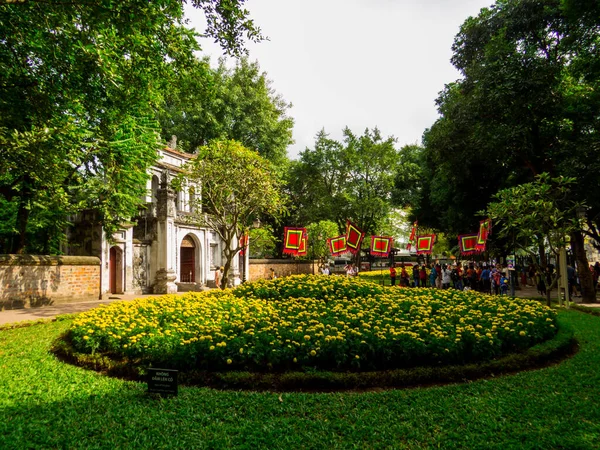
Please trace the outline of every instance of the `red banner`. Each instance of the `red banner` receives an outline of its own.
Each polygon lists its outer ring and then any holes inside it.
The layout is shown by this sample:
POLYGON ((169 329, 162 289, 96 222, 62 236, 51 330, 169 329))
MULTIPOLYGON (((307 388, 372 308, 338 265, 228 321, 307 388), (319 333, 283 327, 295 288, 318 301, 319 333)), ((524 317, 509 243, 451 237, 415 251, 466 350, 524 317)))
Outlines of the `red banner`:
POLYGON ((432 234, 430 235, 417 236, 416 240, 417 244, 417 255, 424 254, 431 254, 435 243, 436 234, 432 234))
POLYGON ((243 236, 240 237, 239 242, 239 246, 241 247, 240 254, 240 255, 244 256, 248 247, 249 239, 248 233, 246 231, 243 236))
POLYGON ((478 234, 473 234, 459 235, 458 238, 459 250, 461 255, 470 255, 475 254, 480 252, 477 247, 478 234))
POLYGON ((327 239, 327 243, 332 256, 339 256, 343 254, 348 252, 346 241, 346 235, 336 237, 327 239))
POLYGON ((479 231, 478 233, 476 247, 477 251, 481 252, 485 251, 486 247, 486 243, 488 238, 491 233, 492 229, 492 223, 490 218, 480 221, 479 231))
POLYGON ((353 223, 347 220, 346 244, 348 249, 351 253, 356 254, 360 249, 361 244, 364 237, 364 232, 353 223))
POLYGON ((415 221, 413 224, 410 235, 408 240, 407 249, 407 250, 411 250, 412 246, 415 244, 416 232, 417 234, 418 221, 415 221))
MULTIPOLYGON (((306 239, 306 228, 284 227, 284 242, 283 253, 292 255, 297 256, 302 246, 303 238, 306 239)), ((306 252, 306 242, 304 242, 304 252, 306 252)))
POLYGON ((393 245, 393 238, 384 236, 371 236, 371 248, 370 253, 374 256, 384 257, 388 257, 393 245))

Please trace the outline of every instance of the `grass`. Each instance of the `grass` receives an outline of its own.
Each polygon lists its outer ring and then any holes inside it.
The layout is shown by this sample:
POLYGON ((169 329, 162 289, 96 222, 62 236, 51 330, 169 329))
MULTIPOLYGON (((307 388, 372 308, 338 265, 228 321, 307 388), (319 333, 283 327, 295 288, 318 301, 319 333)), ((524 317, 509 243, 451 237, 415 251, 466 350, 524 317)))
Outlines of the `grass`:
POLYGON ((69 327, 70 320, 0 331, 0 448, 286 448, 583 448, 598 448, 600 441, 600 318, 575 311, 562 311, 559 317, 575 328, 581 350, 572 358, 549 368, 467 383, 416 389, 353 393, 285 393, 220 391, 206 388, 182 387, 177 398, 153 398, 146 395, 144 384, 105 377, 100 374, 59 362, 49 351, 53 341, 69 327))

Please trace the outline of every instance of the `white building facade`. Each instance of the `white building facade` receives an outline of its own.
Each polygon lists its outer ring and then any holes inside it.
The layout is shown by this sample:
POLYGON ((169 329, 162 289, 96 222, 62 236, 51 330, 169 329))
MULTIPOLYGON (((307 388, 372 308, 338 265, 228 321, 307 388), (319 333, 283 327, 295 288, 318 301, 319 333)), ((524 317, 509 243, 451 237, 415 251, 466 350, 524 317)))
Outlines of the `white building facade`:
MULTIPOLYGON (((170 148, 159 150, 159 160, 150 170, 144 202, 145 206, 137 217, 108 239, 101 227, 82 215, 74 227, 69 239, 68 254, 99 256, 101 260, 101 295, 154 293, 163 294, 197 290, 214 285, 214 271, 224 264, 222 256, 224 243, 214 231, 191 224, 189 219, 193 212, 193 203, 200 190, 198 186, 189 185, 180 191, 175 191, 171 184, 172 179, 181 173, 182 167, 193 155, 182 153, 170 148)), ((238 284, 242 275, 239 270, 240 264, 247 271, 248 265, 241 264, 239 258, 233 259, 231 284, 238 284)))

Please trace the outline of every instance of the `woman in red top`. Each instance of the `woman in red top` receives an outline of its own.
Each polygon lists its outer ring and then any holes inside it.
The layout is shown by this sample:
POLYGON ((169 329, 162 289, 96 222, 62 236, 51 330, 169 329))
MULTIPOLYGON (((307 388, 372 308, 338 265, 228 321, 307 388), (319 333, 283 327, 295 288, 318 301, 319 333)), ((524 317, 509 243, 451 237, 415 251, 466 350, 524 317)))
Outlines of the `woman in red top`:
POLYGON ((426 287, 426 283, 427 275, 425 267, 423 265, 419 273, 420 282, 421 287, 426 287))

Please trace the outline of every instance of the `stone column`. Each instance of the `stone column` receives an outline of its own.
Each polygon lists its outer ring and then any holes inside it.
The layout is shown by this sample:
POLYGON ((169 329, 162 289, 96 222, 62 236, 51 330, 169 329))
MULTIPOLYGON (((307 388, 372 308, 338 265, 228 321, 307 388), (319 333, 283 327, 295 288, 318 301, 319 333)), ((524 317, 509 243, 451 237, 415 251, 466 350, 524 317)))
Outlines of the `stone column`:
POLYGON ((176 243, 174 221, 176 214, 175 202, 176 194, 169 186, 169 178, 167 170, 162 173, 160 187, 157 195, 158 199, 157 204, 157 242, 158 246, 157 259, 157 271, 154 286, 154 293, 159 294, 169 294, 177 292, 177 287, 175 281, 177 277, 174 265, 176 249, 172 246, 175 241, 176 243))

